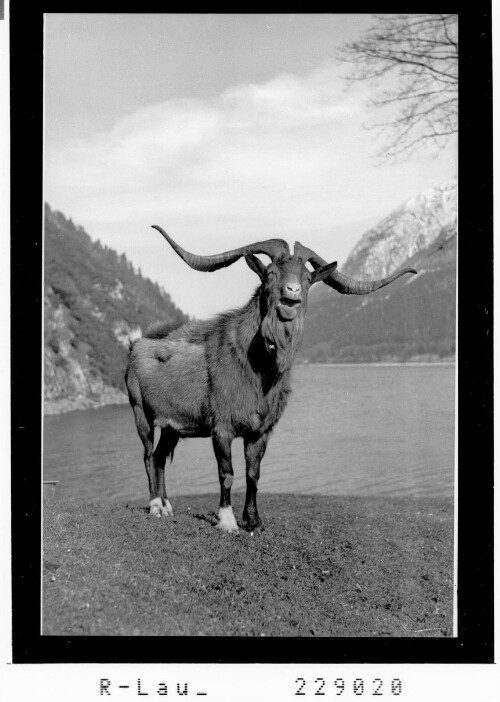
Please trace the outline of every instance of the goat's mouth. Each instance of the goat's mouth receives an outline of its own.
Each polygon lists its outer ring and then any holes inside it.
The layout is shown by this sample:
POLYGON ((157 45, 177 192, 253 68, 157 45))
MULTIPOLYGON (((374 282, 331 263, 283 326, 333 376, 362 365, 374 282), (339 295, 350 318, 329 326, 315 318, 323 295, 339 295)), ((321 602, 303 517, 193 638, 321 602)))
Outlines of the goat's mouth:
POLYGON ((284 305, 284 306, 292 308, 297 306, 301 304, 301 299, 299 298, 291 298, 284 296, 280 298, 280 305, 284 305))
POLYGON ((295 318, 297 311, 301 304, 302 300, 299 298, 290 298, 285 296, 280 298, 280 300, 277 306, 279 315, 283 320, 287 321, 295 318))

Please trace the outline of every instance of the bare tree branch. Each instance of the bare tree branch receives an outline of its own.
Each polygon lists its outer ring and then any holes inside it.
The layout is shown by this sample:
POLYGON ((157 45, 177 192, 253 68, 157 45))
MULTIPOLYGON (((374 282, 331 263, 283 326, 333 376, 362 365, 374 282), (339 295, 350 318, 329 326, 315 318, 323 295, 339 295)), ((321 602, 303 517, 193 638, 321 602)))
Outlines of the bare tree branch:
POLYGON ((361 40, 345 44, 337 53, 337 58, 353 67, 352 72, 346 77, 349 83, 364 81, 373 83, 378 87, 382 81, 391 87, 381 91, 369 101, 369 105, 384 114, 383 121, 370 125, 384 132, 387 140, 379 155, 384 158, 395 158, 399 155, 413 153, 416 149, 426 145, 438 150, 443 148, 458 128, 458 14, 401 14, 397 15, 374 15, 374 22, 361 40))

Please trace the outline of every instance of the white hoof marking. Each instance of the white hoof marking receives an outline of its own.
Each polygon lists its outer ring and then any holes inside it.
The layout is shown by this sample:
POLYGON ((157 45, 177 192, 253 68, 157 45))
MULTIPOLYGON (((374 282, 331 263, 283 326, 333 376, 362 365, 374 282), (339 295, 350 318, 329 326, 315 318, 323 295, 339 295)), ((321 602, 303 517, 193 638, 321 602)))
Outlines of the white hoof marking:
POLYGON ((161 517, 162 510, 163 504, 162 506, 162 501, 160 497, 157 497, 150 501, 150 515, 161 517))
POLYGON ((163 503, 162 498, 158 497, 150 501, 150 515, 157 516, 155 517, 169 516, 173 515, 173 510, 168 498, 164 507, 163 503))
POLYGON ((168 499, 166 499, 165 504, 162 508, 162 512, 164 516, 173 516, 174 513, 171 504, 168 499))
POLYGON ((220 529, 229 533, 235 533, 239 531, 235 517, 231 506, 226 507, 220 507, 218 515, 219 521, 216 526, 220 529))

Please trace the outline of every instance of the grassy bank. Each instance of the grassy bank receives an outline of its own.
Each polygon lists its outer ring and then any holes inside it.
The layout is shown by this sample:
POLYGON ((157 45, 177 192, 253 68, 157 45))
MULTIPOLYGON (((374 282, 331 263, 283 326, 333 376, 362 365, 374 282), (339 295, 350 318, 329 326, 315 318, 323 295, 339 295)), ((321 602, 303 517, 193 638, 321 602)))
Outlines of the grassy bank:
MULTIPOLYGON (((320 497, 289 495, 260 495, 259 508, 267 529, 257 533, 224 534, 214 527, 217 495, 178 497, 174 502, 175 517, 166 520, 150 517, 143 504, 111 505, 46 500, 44 511, 43 633, 50 635, 188 635, 269 636, 451 636, 453 591, 453 509, 452 500, 320 497)), ((236 493, 232 502, 238 519, 242 513, 243 495, 236 493)))

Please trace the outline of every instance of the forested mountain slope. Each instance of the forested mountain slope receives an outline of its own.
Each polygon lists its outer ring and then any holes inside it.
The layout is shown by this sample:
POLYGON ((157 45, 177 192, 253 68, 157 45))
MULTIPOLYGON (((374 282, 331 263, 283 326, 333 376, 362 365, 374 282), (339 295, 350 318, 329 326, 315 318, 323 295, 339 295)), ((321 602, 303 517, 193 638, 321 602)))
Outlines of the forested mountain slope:
POLYGON ((93 241, 85 231, 59 212, 55 212, 46 204, 44 240, 44 384, 45 412, 50 413, 93 406, 125 400, 123 378, 130 339, 138 336, 150 325, 159 321, 181 323, 188 318, 173 303, 165 291, 135 270, 124 254, 119 255, 113 250, 93 241))
POLYGON ((418 275, 407 275, 388 286, 366 296, 342 295, 325 286, 316 286, 311 293, 301 360, 309 362, 367 362, 452 360, 455 353, 456 295, 456 182, 451 182, 413 198, 364 235, 340 270, 362 280, 380 278, 400 267, 411 266, 417 269, 418 275))

